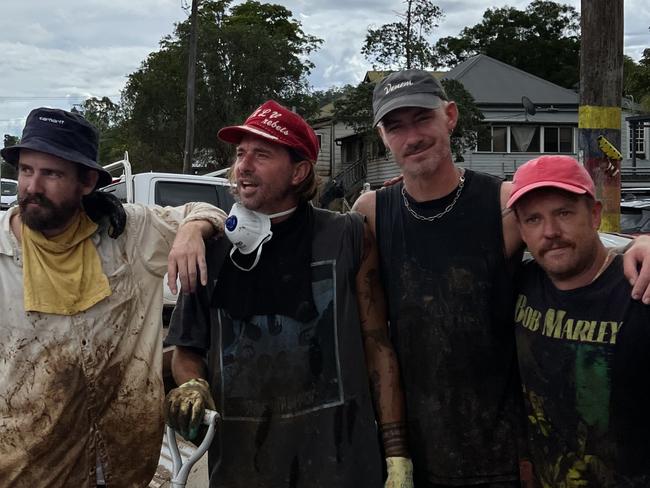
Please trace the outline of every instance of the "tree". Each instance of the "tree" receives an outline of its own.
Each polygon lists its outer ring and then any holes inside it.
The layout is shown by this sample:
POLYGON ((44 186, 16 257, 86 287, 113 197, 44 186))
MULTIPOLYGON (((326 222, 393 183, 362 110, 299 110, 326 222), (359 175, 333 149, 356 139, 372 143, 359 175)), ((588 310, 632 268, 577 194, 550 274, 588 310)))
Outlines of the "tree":
POLYGON ((446 92, 449 99, 455 101, 458 107, 459 112, 459 116, 456 127, 451 136, 451 148, 456 161, 464 161, 463 153, 469 150, 473 150, 476 146, 479 137, 488 131, 488 127, 481 122, 484 118, 482 113, 476 105, 473 97, 465 88, 462 83, 456 80, 443 80, 441 82, 446 92))
MULTIPOLYGON (((300 23, 292 18, 292 13, 282 6, 249 1, 231 7, 232 0, 202 0, 198 13, 199 21, 196 82, 196 117, 195 152, 203 164, 213 163, 219 167, 229 164, 231 148, 217 141, 216 133, 220 127, 241 122, 251 111, 265 100, 273 98, 307 116, 316 108, 307 94, 307 76, 313 66, 306 58, 323 41, 303 32, 300 23)), ((160 50, 151 54, 137 71, 129 76, 122 100, 129 151, 134 154, 133 161, 145 163, 140 169, 147 169, 148 165, 179 171, 183 155, 185 124, 185 79, 190 31, 189 20, 176 25, 175 32, 161 40, 160 50)))
MULTIPOLYGON (((17 175, 16 169, 11 165, 5 162, 4 159, 0 158, 0 166, 1 164, 0 173, 3 178, 16 179, 17 175)), ((8 134, 4 134, 4 143, 3 147, 10 147, 19 144, 21 138, 8 134)))
POLYGON ((646 48, 643 53, 642 57, 638 64, 634 62, 635 61, 625 55, 624 62, 624 74, 623 89, 624 95, 632 97, 634 101, 641 104, 645 111, 650 111, 650 48, 646 48))
POLYGON ((383 25, 376 29, 369 28, 361 53, 372 63, 375 69, 379 66, 391 70, 416 68, 425 69, 435 65, 434 48, 428 39, 434 29, 438 27, 438 22, 443 16, 441 9, 429 0, 404 0, 407 9, 402 13, 397 13, 399 21, 383 25))
POLYGON ((535 0, 522 11, 512 7, 486 9, 481 23, 463 29, 459 36, 441 38, 436 45, 440 65, 451 67, 474 55, 482 53, 567 88, 572 88, 579 82, 580 18, 574 7, 546 0, 535 0))
POLYGON ((121 111, 120 106, 112 101, 107 97, 97 98, 93 97, 86 100, 81 104, 74 107, 73 109, 82 115, 99 130, 100 135, 99 144, 99 155, 98 157, 100 164, 105 165, 122 158, 127 146, 123 136, 121 111))

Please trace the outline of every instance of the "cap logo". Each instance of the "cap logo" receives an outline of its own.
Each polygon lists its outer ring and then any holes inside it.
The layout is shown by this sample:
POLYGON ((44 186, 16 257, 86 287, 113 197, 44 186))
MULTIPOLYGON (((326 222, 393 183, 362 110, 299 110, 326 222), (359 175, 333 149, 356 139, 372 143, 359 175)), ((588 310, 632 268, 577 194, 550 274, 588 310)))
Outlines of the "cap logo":
POLYGON ((250 118, 257 117, 264 118, 260 123, 267 126, 284 135, 287 136, 289 135, 289 131, 286 127, 281 125, 278 120, 282 115, 281 113, 268 108, 264 109, 258 108, 252 115, 250 118))
POLYGON ((386 96, 387 95, 392 92, 396 90, 407 86, 411 86, 413 84, 412 81, 408 80, 409 81, 405 81, 395 84, 395 85, 388 83, 384 88, 386 96))
POLYGON ((38 119, 44 122, 49 122, 51 123, 63 125, 64 123, 64 121, 59 119, 55 119, 50 117, 47 117, 39 116, 38 119))

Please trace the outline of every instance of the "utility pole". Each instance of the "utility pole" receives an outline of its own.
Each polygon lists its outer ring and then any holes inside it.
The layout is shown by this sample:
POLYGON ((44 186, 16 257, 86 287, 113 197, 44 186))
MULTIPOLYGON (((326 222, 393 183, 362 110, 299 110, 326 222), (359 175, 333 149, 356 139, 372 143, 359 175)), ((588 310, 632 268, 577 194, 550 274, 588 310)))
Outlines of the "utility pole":
POLYGON ((580 96, 578 142, 579 157, 595 181, 597 198, 603 202, 602 220, 600 231, 620 231, 620 191, 621 181, 620 162, 611 160, 599 147, 597 138, 602 135, 613 145, 620 150, 621 144, 621 115, 623 68, 623 26, 624 0, 581 0, 581 49, 580 72, 580 96))
POLYGON ((192 0, 191 15, 190 19, 191 25, 189 45, 186 106, 186 131, 183 168, 183 174, 191 174, 192 170, 192 160, 194 149, 195 108, 196 76, 197 43, 198 23, 198 6, 199 0, 192 0))

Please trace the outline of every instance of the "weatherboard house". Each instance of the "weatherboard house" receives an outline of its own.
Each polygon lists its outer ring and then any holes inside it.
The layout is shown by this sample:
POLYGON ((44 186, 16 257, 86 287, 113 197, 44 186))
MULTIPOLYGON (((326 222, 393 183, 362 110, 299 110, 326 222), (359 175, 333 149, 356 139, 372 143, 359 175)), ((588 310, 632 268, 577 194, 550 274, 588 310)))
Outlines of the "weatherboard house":
MULTIPOLYGON (((519 165, 544 153, 556 153, 577 156, 579 94, 485 55, 477 55, 466 60, 448 72, 431 74, 439 78, 459 81, 473 97, 477 106, 481 111, 488 129, 475 148, 464 153, 460 166, 486 172, 505 178, 510 178, 519 165)), ((384 180, 400 173, 391 154, 386 152, 380 143, 369 143, 365 138, 340 128, 335 132, 342 134, 331 147, 340 148, 339 161, 331 174, 340 180, 345 179, 345 171, 363 174, 363 178, 373 188, 381 185, 384 180), (358 166, 363 166, 363 171, 359 171, 358 166)), ((623 176, 640 172, 650 174, 650 144, 648 128, 634 121, 638 116, 639 106, 624 98, 622 108, 622 132, 623 176)), ((363 82, 374 82, 386 73, 371 71, 366 74, 363 82)), ((359 184, 348 184, 350 188, 358 189, 359 184)))

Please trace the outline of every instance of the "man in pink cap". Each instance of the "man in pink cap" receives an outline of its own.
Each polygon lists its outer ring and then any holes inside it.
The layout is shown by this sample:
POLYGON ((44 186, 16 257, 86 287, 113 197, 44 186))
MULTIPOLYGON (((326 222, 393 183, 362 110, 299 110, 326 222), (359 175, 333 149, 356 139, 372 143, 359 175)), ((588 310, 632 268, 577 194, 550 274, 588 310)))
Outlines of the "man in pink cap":
POLYGON ((319 150, 316 134, 300 116, 271 100, 259 107, 242 125, 223 128, 218 133, 219 138, 236 146, 236 159, 231 169, 238 199, 226 221, 226 236, 206 251, 210 281, 195 294, 181 296, 174 312, 167 341, 176 345, 172 368, 178 387, 167 396, 166 409, 168 422, 187 437, 194 438, 205 407, 216 408, 222 417, 218 435, 209 452, 210 487, 381 487, 382 469, 370 385, 375 396, 375 410, 383 433, 390 487, 411 487, 405 441, 393 427, 403 422, 403 401, 396 358, 388 337, 383 291, 378 278, 376 245, 361 215, 354 213, 340 214, 314 208, 309 203, 316 193, 315 163, 319 150), (371 383, 364 362, 364 347, 371 383))
POLYGON ((535 260, 525 264, 521 273, 515 310, 517 349, 526 404, 531 457, 535 475, 541 486, 650 487, 650 422, 648 418, 650 403, 648 372, 650 368, 650 306, 631 299, 631 287, 624 275, 622 257, 609 252, 602 244, 597 233, 601 216, 601 203, 595 199, 594 183, 585 168, 569 156, 540 156, 521 166, 514 175, 512 193, 506 205, 514 210, 521 235, 535 260))

